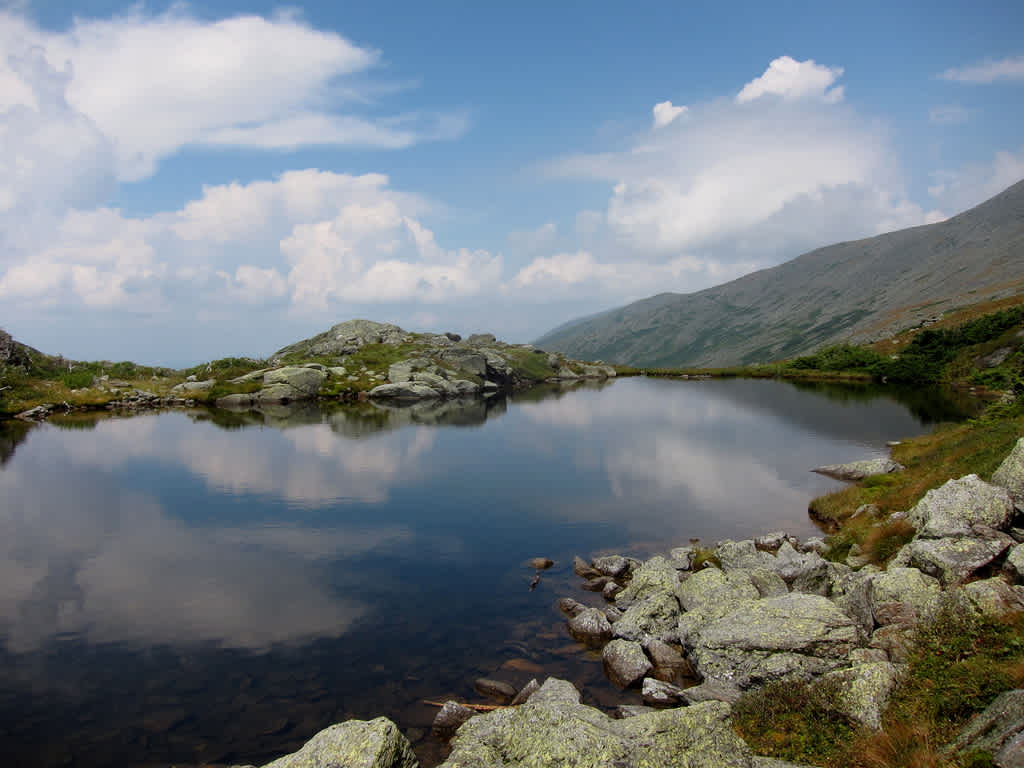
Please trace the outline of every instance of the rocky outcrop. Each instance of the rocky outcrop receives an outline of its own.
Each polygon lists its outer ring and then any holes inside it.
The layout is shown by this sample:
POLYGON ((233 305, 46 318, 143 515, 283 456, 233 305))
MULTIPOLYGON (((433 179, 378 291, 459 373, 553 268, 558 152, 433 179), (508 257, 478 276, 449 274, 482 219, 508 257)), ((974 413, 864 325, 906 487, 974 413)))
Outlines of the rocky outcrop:
POLYGON ((279 359, 295 355, 306 357, 338 357, 352 354, 367 344, 395 344, 412 341, 412 336, 396 325, 361 319, 354 319, 334 325, 329 330, 309 339, 280 348, 273 357, 279 359))
POLYGON ((754 768, 753 756, 749 748, 732 730, 729 723, 730 706, 721 702, 708 702, 680 708, 657 711, 645 711, 625 719, 612 719, 599 710, 580 704, 580 693, 568 682, 550 677, 525 705, 474 717, 460 728, 452 743, 452 752, 441 768, 521 768, 558 765, 562 768, 605 768, 616 765, 647 766, 678 766, 682 768, 754 768))
POLYGON ((408 741, 401 733, 395 724, 386 718, 381 717, 368 721, 353 720, 331 726, 315 735, 298 751, 267 764, 264 768, 417 768, 418 762, 408 741))
POLYGON ((872 476, 892 473, 905 469, 902 465, 889 458, 877 458, 833 465, 827 465, 814 468, 813 472, 821 474, 841 480, 855 482, 872 476))

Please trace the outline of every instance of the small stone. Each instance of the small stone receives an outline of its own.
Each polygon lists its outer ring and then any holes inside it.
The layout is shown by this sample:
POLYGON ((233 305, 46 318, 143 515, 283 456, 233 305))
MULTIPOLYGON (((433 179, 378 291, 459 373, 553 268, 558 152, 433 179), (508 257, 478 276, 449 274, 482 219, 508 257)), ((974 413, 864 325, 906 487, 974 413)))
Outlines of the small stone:
POLYGON ((669 683, 652 678, 644 678, 642 685, 642 697, 645 703, 655 706, 663 707, 679 705, 685 701, 682 689, 669 683))
POLYGON ((549 558, 538 557, 530 560, 529 562, 529 566, 537 570, 546 570, 550 568, 554 565, 554 561, 549 558))
POLYGON ((502 704, 508 704, 514 699, 517 693, 516 689, 509 684, 504 682, 487 678, 480 678, 474 681, 474 688, 477 692, 502 704))
POLYGON ((432 726, 432 733, 439 738, 446 741, 451 738, 460 726, 476 714, 473 710, 454 701, 447 701, 435 717, 432 726))
POLYGON ((580 614, 587 606, 571 598, 564 597, 559 599, 558 604, 559 609, 571 618, 580 614))
POLYGON ((609 581, 602 590, 602 594, 605 599, 609 601, 613 601, 618 593, 624 588, 614 581, 609 581))
POLYGON ((603 648, 602 659, 605 672, 613 684, 621 688, 627 688, 640 680, 651 671, 652 666, 639 643, 621 639, 614 639, 603 648))
POLYGON ((620 555, 613 555, 595 558, 593 562, 593 566, 601 575, 617 578, 626 573, 629 568, 629 563, 627 559, 620 555))
POLYGON ((568 623, 568 629, 573 638, 591 647, 601 646, 611 638, 612 626, 603 612, 595 608, 586 608, 576 616, 570 619, 568 623))
POLYGON ((573 568, 576 575, 585 579, 591 579, 602 575, 579 556, 575 556, 573 562, 573 568))
POLYGON ((786 539, 786 534, 782 531, 776 531, 758 537, 754 539, 755 544, 759 549, 770 550, 777 550, 786 539))

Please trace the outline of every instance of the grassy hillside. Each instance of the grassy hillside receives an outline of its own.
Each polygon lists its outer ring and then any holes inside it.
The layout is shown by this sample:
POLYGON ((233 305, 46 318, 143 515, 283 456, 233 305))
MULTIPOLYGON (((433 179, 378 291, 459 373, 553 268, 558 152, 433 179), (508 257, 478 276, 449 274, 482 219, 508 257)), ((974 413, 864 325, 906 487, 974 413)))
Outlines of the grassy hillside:
POLYGON ((726 284, 690 294, 662 294, 582 320, 570 322, 536 340, 539 347, 579 357, 640 366, 724 366, 762 363, 807 354, 841 341, 864 343, 886 339, 898 330, 931 321, 961 307, 1024 293, 1024 182, 1020 182, 994 198, 947 221, 818 249, 771 269, 762 270, 726 284))

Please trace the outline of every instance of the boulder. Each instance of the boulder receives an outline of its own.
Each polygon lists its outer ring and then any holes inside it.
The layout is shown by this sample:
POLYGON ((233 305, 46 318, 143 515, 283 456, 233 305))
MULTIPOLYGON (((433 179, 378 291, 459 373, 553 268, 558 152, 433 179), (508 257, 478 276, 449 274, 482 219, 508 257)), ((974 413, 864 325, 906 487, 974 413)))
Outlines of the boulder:
POLYGON ((558 606, 560 610, 571 618, 576 616, 588 607, 571 598, 563 597, 558 600, 558 606))
POLYGON ((568 629, 573 638, 591 647, 599 647, 610 639, 612 634, 612 626, 603 612, 595 608, 586 608, 568 621, 568 629))
POLYGON ((414 400, 436 398, 440 396, 437 390, 424 384, 413 382, 382 384, 372 389, 369 393, 370 398, 401 400, 414 400))
POLYGON ((255 404, 255 398, 254 394, 248 394, 241 393, 237 394, 230 394, 216 399, 215 406, 222 408, 233 408, 235 409, 248 408, 255 404))
POLYGON ((756 546, 763 549, 777 550, 787 539, 787 534, 783 531, 776 531, 756 537, 754 541, 756 546))
POLYGON ((939 579, 942 585, 958 583, 992 562, 1015 542, 1008 536, 994 532, 987 539, 967 536, 936 539, 916 538, 902 548, 891 563, 898 566, 911 566, 939 579))
POLYGON ((879 617, 880 606, 892 603, 904 604, 912 607, 919 618, 927 616, 935 605, 940 594, 941 590, 938 580, 915 568, 891 566, 888 570, 873 577, 871 584, 871 600, 872 612, 879 624, 890 623, 881 621, 879 617))
POLYGON ((833 585, 833 593, 831 597, 841 611, 852 619, 866 636, 873 631, 875 624, 873 610, 871 601, 873 580, 878 575, 865 569, 850 574, 833 585))
POLYGON ((1011 549, 1007 555, 1004 565, 1004 570, 1017 582, 1024 580, 1024 544, 1018 544, 1011 549))
MULTIPOLYGON (((280 384, 280 391, 289 393, 290 400, 298 400, 315 398, 326 377, 325 371, 304 367, 283 367, 265 373, 263 377, 264 389, 280 384)), ((260 399, 264 400, 269 398, 264 398, 261 393, 260 399)))
POLYGON ((620 688, 627 688, 644 678, 652 669, 652 665, 646 655, 640 643, 622 639, 614 639, 604 647, 602 654, 602 661, 605 672, 613 684, 620 688))
POLYGON ((592 562, 593 568, 603 575, 615 578, 619 578, 625 575, 629 569, 629 560, 621 555, 612 555, 595 558, 592 562))
POLYGON ((744 742, 732 731, 729 721, 729 706, 720 702, 709 702, 688 707, 642 713, 625 719, 613 719, 596 709, 582 705, 577 690, 567 681, 548 679, 525 705, 474 717, 460 728, 452 742, 452 753, 439 768, 540 768, 545 765, 566 768, 606 768, 617 765, 646 766, 672 765, 682 768, 751 768, 753 756, 744 742))
POLYGON ((624 590, 616 596, 616 605, 624 610, 634 603, 656 593, 672 594, 679 583, 677 572, 672 563, 661 556, 655 556, 635 570, 629 583, 624 590))
POLYGON ((202 381, 185 381, 171 388, 171 392, 177 394, 185 394, 197 392, 203 392, 208 391, 216 385, 216 379, 210 379, 202 381))
POLYGON ((822 594, 819 590, 826 589, 825 585, 831 583, 831 574, 829 568, 829 562, 825 560, 815 551, 797 552, 787 541, 779 549, 774 561, 774 567, 782 578, 787 584, 792 585, 799 580, 801 591, 817 594, 822 594))
POLYGON ((315 735, 298 751, 267 764, 264 768, 358 768, 417 768, 418 762, 409 743, 395 724, 386 718, 380 717, 369 721, 352 720, 331 726, 315 735))
POLYGON ((993 763, 1001 768, 1018 768, 1024 764, 1024 690, 1017 689, 1004 692, 996 697, 986 709, 969 721, 952 744, 952 748, 957 752, 972 750, 987 752, 993 757, 993 763))
POLYGON ((950 480, 940 487, 929 491, 909 512, 908 519, 914 526, 921 537, 935 539, 971 535, 977 526, 998 529, 1008 526, 1013 513, 1013 503, 1008 491, 1004 488, 984 482, 974 473, 961 478, 950 480))
POLYGON ((1020 438, 1011 451, 993 474, 991 480, 992 484, 1005 488, 1019 502, 1024 502, 1024 438, 1020 438))
POLYGON ((598 571, 577 555, 573 557, 573 569, 575 574, 585 579, 590 579, 601 575, 598 571))
POLYGON ((742 603, 739 608, 703 626, 696 637, 691 656, 700 674, 707 679, 731 681, 741 687, 793 675, 804 677, 819 675, 845 665, 849 652, 863 642, 863 637, 856 624, 828 599, 815 595, 793 593, 782 596, 742 603))
POLYGON ((644 646, 653 666, 652 677, 669 682, 674 682, 682 675, 692 673, 692 666, 684 657, 680 647, 657 639, 652 639, 644 646))
POLYGON ((979 613, 992 616, 998 616, 1024 610, 1024 588, 1011 586, 997 576, 989 579, 976 581, 965 585, 962 590, 972 607, 979 613))
POLYGON ((836 696, 831 702, 831 709, 873 730, 880 730, 882 726, 882 717, 888 704, 889 698, 897 682, 898 672, 896 667, 891 663, 884 661, 863 664, 829 673, 821 678, 822 684, 830 684, 836 686, 836 696))
POLYGON ((413 382, 426 385, 435 390, 439 396, 446 397, 454 397, 459 395, 459 390, 455 385, 444 377, 438 374, 425 372, 416 372, 411 375, 413 382))
POLYGON ((745 603, 758 600, 761 596, 747 571, 736 571, 726 574, 715 568, 708 568, 695 573, 678 586, 676 593, 681 605, 686 611, 680 618, 678 628, 679 640, 686 645, 690 645, 690 638, 698 633, 707 622, 717 619, 735 610, 745 603))
POLYGON ((759 568, 749 571, 749 576, 752 583, 762 598, 769 597, 774 597, 788 593, 789 589, 784 581, 776 571, 765 568, 759 568))
POLYGON ((751 570, 759 568, 771 568, 776 560, 771 554, 757 550, 754 541, 749 539, 741 541, 723 541, 716 546, 714 553, 721 565, 721 569, 727 573, 736 570, 751 570))
POLYGON ((614 625, 613 636, 623 639, 646 642, 655 639, 671 642, 678 640, 678 630, 681 613, 677 598, 671 593, 654 592, 642 600, 632 603, 614 625))
POLYGON ((476 350, 461 348, 449 348, 442 351, 438 357, 458 370, 474 376, 485 377, 487 370, 487 357, 476 350))
POLYGON ((886 474, 905 469, 902 465, 889 458, 876 458, 840 464, 822 466, 812 469, 813 472, 821 474, 841 480, 854 482, 859 481, 871 476, 886 474))

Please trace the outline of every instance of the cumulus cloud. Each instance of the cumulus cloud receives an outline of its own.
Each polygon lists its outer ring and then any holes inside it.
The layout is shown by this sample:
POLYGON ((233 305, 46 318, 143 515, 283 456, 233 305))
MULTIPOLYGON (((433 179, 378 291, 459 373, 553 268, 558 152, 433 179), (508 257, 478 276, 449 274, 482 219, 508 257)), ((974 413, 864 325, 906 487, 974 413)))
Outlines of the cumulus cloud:
POLYGON ((681 116, 686 114, 688 107, 684 106, 674 106, 671 101, 665 101, 656 104, 652 109, 653 117, 653 124, 655 128, 659 128, 668 125, 681 116))
POLYGON ((844 86, 831 87, 844 72, 843 68, 818 65, 814 60, 797 61, 788 56, 782 56, 770 62, 768 69, 759 77, 747 83, 735 98, 737 103, 745 103, 770 95, 778 96, 787 101, 793 101, 808 98, 814 98, 830 103, 842 101, 844 94, 844 86))
POLYGON ((999 81, 1024 81, 1024 55, 1007 57, 999 60, 988 59, 979 63, 962 67, 955 67, 947 69, 938 76, 941 79, 957 82, 973 84, 988 84, 999 81))
POLYGON ((285 149, 324 144, 387 148, 407 147, 422 140, 452 138, 466 130, 465 116, 454 114, 378 116, 341 113, 360 97, 360 78, 380 62, 379 51, 357 45, 335 33, 314 29, 292 13, 267 18, 245 14, 210 22, 195 17, 183 6, 174 6, 163 14, 149 15, 139 8, 111 19, 76 19, 66 31, 55 33, 38 27, 11 11, 0 11, 0 72, 0 108, 17 105, 38 109, 38 80, 16 63, 33 51, 40 52, 54 71, 65 73, 67 106, 109 141, 115 154, 118 178, 133 181, 152 176, 160 160, 189 145, 228 145, 267 149, 285 149))

